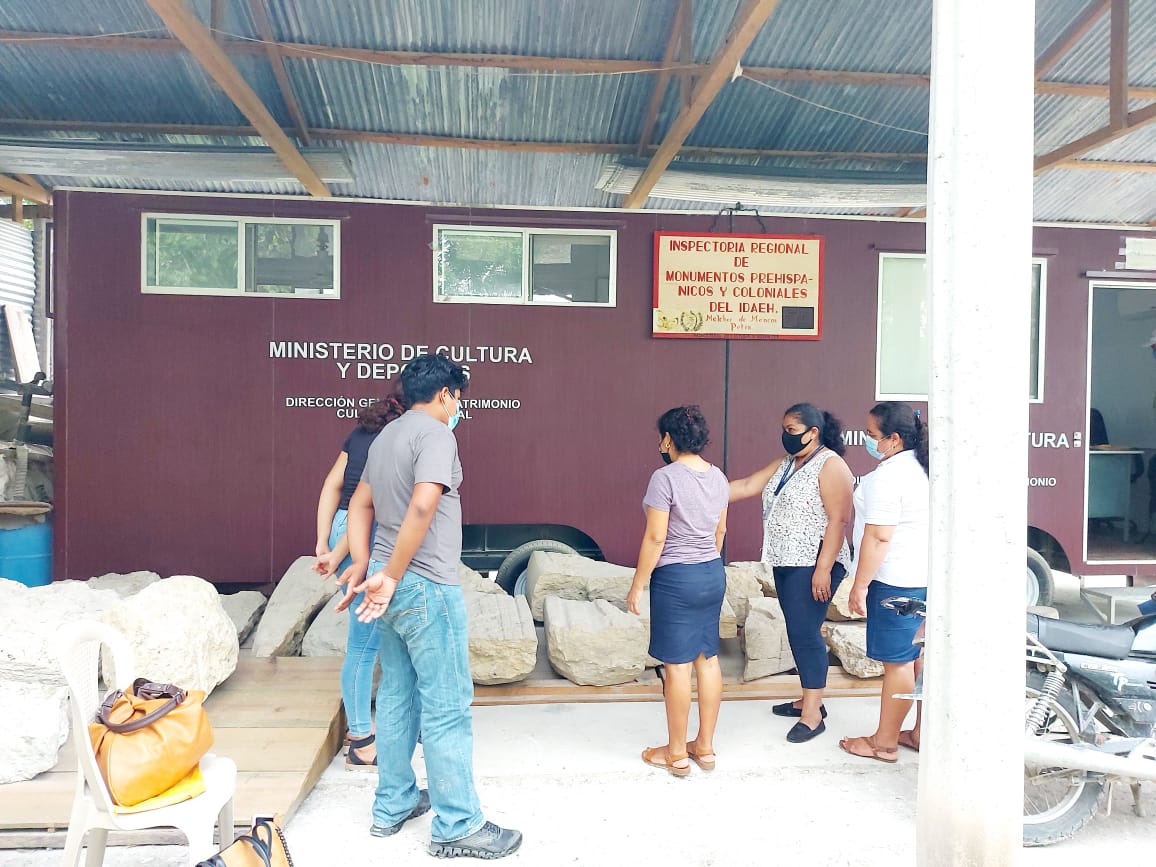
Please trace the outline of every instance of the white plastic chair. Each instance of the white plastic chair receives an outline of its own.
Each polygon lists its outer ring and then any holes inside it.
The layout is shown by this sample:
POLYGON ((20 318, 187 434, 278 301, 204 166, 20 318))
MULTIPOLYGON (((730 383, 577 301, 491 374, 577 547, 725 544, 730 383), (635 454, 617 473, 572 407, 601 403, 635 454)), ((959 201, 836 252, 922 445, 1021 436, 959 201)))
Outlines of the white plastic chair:
POLYGON ((76 867, 87 834, 88 838, 86 867, 102 865, 109 830, 133 831, 161 827, 176 827, 188 840, 188 863, 192 866, 214 854, 213 833, 215 824, 220 826, 221 849, 234 839, 233 806, 236 766, 232 760, 208 754, 199 763, 207 791, 187 801, 138 813, 117 813, 99 769, 88 733, 88 724, 94 720, 103 696, 99 688, 101 646, 107 647, 112 657, 113 683, 123 689, 132 683, 135 674, 132 651, 122 634, 104 623, 82 620, 63 629, 55 649, 70 692, 71 737, 78 759, 77 785, 62 862, 63 867, 76 867))

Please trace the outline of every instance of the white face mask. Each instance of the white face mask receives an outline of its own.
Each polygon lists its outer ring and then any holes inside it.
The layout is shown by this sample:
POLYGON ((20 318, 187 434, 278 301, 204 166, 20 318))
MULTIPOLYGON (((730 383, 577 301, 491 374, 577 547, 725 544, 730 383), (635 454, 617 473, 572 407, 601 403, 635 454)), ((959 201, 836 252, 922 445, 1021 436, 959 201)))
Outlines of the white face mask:
POLYGON ((455 400, 455 410, 453 414, 449 416, 447 423, 450 430, 454 430, 461 418, 461 402, 460 398, 451 398, 455 400))

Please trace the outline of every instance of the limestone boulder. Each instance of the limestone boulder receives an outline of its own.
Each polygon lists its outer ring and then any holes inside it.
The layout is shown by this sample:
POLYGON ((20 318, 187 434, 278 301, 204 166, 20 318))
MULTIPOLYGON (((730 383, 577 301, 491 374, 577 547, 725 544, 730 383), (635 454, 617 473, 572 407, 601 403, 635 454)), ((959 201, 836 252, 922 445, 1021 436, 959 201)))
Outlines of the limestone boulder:
POLYGON ((850 610, 849 603, 850 592, 853 584, 852 576, 848 575, 841 582, 832 598, 826 615, 828 620, 836 622, 863 621, 865 617, 855 614, 850 610))
POLYGON ((526 678, 534 669, 537 658, 538 639, 527 600, 523 596, 513 597, 504 593, 482 593, 467 591, 464 595, 468 618, 469 665, 473 681, 478 684, 497 684, 517 682, 526 678))
POLYGON ((463 591, 470 591, 478 593, 498 595, 508 595, 497 583, 462 563, 458 565, 458 575, 463 591))
POLYGON ((146 587, 161 580, 161 576, 155 572, 147 571, 138 571, 129 573, 111 573, 89 579, 87 583, 90 588, 96 590, 111 590, 123 599, 138 593, 146 587))
POLYGON ((236 668, 239 646, 236 628, 221 604, 219 595, 213 585, 196 576, 174 576, 151 584, 136 594, 119 601, 105 612, 104 621, 124 634, 133 652, 136 677, 143 677, 156 682, 175 684, 189 690, 202 690, 207 694, 231 675, 236 668))
POLYGON ((256 626, 268 601, 264 594, 257 591, 242 591, 232 594, 220 595, 220 601, 226 613, 232 621, 237 631, 239 643, 243 645, 256 626))
POLYGON ((759 586, 760 594, 767 597, 776 597, 777 593, 774 583, 773 572, 771 568, 760 561, 736 561, 727 565, 728 579, 732 572, 744 575, 743 585, 750 587, 749 583, 746 579, 752 580, 759 586))
POLYGON ((828 623, 823 626, 823 634, 829 648, 839 660, 842 668, 850 675, 861 678, 869 678, 883 676, 883 664, 866 657, 866 623, 828 623))
POLYGON ((333 594, 320 610, 308 628, 302 640, 300 655, 304 657, 340 657, 345 655, 347 645, 350 611, 336 611, 336 607, 345 596, 339 592, 333 594))
POLYGON ((734 610, 731 605, 730 600, 724 597, 720 611, 719 626, 719 637, 724 639, 737 637, 738 633, 738 621, 734 610))
POLYGON ((536 551, 531 555, 527 568, 526 594, 529 600, 532 615, 537 620, 544 619, 544 600, 551 596, 578 601, 601 599, 609 601, 621 608, 625 608, 625 599, 631 584, 634 572, 633 568, 597 561, 578 555, 536 551))
POLYGON ((58 762, 59 751, 68 738, 69 733, 67 688, 60 685, 47 685, 14 680, 0 682, 0 784, 29 780, 37 775, 53 768, 58 762))
POLYGON ((253 655, 257 657, 280 656, 293 656, 299 653, 306 630, 322 607, 330 600, 338 588, 333 578, 322 579, 312 568, 316 558, 311 556, 301 556, 289 567, 278 583, 253 634, 253 655))
POLYGON ((743 680, 748 681, 789 671, 796 666, 789 643, 783 613, 777 599, 765 597, 751 600, 750 608, 743 632, 743 645, 745 661, 743 680))
POLYGON ((552 596, 545 598, 543 607, 548 656, 552 667, 560 674, 576 684, 602 686, 625 683, 636 679, 644 670, 647 658, 648 634, 641 620, 616 608, 608 600, 578 601, 552 596))

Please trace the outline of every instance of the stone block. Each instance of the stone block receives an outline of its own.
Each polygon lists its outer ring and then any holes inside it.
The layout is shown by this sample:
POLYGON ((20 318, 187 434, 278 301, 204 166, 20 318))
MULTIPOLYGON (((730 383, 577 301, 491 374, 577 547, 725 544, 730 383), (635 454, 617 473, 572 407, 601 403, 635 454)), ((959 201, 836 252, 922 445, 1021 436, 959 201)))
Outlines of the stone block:
POLYGON ((751 599, 764 597, 763 587, 758 577, 764 570, 769 574, 761 562, 731 564, 725 567, 726 575, 726 598, 730 603, 739 626, 743 626, 747 618, 751 599))
POLYGON ((496 582, 467 566, 463 563, 459 563, 458 574, 463 591, 497 595, 508 595, 496 582))
POLYGON ((531 555, 527 568, 526 594, 529 600, 532 615, 537 620, 544 619, 544 600, 551 596, 578 601, 601 599, 609 601, 621 608, 625 608, 625 600, 635 571, 631 568, 598 561, 577 555, 537 551, 531 555))
MULTIPOLYGON (((308 628, 302 640, 300 655, 304 657, 343 657, 346 652, 350 616, 354 616, 350 610, 338 612, 336 607, 344 597, 344 592, 337 592, 325 603, 308 628)), ((355 601, 351 607, 357 607, 355 601)))
POLYGON ((238 640, 242 645, 246 641, 256 626, 267 603, 266 596, 258 591, 240 591, 240 592, 219 596, 223 608, 234 624, 238 635, 238 640))
MULTIPOLYGON (((149 585, 135 595, 119 601, 105 612, 104 621, 124 634, 133 651, 136 677, 143 677, 156 682, 175 684, 187 690, 202 690, 208 695, 236 669, 239 645, 235 626, 222 607, 219 595, 213 585, 196 576, 174 576, 149 585)), ((128 684, 114 684, 119 689, 128 684)))
POLYGON ((67 688, 61 685, 49 685, 12 680, 0 682, 0 784, 28 780, 57 766, 60 748, 68 738, 69 732, 67 688))
POLYGON ((469 661, 472 680, 478 684, 494 684, 511 683, 525 679, 534 669, 537 658, 537 635, 527 600, 523 597, 513 597, 506 594, 467 592, 464 594, 468 615, 469 661))
POLYGON ((724 597, 720 611, 719 626, 719 637, 723 639, 738 637, 738 621, 734 610, 731 605, 730 600, 724 597))
POLYGON ((852 613, 849 606, 849 598, 853 583, 853 576, 848 574, 842 581, 834 594, 828 607, 827 620, 837 622, 864 621, 865 617, 852 613))
POLYGON ((298 655, 305 632, 315 616, 338 589, 333 578, 323 579, 311 569, 317 558, 310 556, 301 556, 291 565, 278 583, 253 634, 253 656, 258 657, 298 655))
POLYGON ((745 660, 743 679, 748 681, 785 672, 794 668, 795 664, 787 635, 785 621, 781 607, 777 599, 765 597, 751 600, 749 613, 743 632, 743 645, 745 660))
POLYGON ((868 678, 883 676, 883 664, 866 657, 866 623, 826 623, 823 628, 823 634, 829 648, 839 660, 843 669, 853 677, 868 678))
POLYGON ((774 585, 773 572, 771 567, 759 561, 736 561, 727 566, 728 575, 733 571, 744 575, 758 584, 761 594, 766 597, 777 597, 777 592, 774 585))
POLYGON ((112 590, 121 598, 126 598, 161 580, 160 574, 149 571, 138 571, 130 573, 111 573, 89 579, 87 583, 92 590, 112 590))
POLYGON ((576 684, 602 686, 624 683, 634 680, 645 668, 648 646, 648 633, 640 618, 621 611, 602 598, 591 602, 570 600, 553 596, 545 598, 543 607, 548 656, 554 670, 576 684))

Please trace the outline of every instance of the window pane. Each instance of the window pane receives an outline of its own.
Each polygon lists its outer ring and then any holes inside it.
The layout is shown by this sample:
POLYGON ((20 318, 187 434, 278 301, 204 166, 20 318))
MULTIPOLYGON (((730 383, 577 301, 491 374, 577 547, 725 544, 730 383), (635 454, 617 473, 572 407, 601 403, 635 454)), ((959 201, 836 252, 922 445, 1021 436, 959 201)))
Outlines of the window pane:
POLYGON ((439 230, 438 245, 438 297, 522 299, 522 233, 489 233, 448 230, 439 230))
POLYGON ((878 368, 878 389, 880 396, 897 395, 926 395, 929 387, 929 334, 927 277, 924 257, 882 257, 881 262, 881 281, 879 323, 880 334, 878 368))
POLYGON ((1040 336, 1042 289, 1042 264, 1033 262, 1032 273, 1031 319, 1030 342, 1030 364, 1029 395, 1031 399, 1036 400, 1040 399, 1040 357, 1041 353, 1040 336))
POLYGON ((304 223, 255 223, 246 225, 246 292, 297 294, 334 294, 333 226, 325 225, 312 225, 304 223))
POLYGON ((238 247, 236 221, 190 221, 149 219, 147 237, 147 267, 148 285, 158 287, 218 289, 237 289, 238 247))
POLYGON ((610 299, 610 268, 611 262, 610 237, 596 235, 532 234, 531 239, 532 270, 530 290, 532 301, 566 303, 608 303, 610 299))

